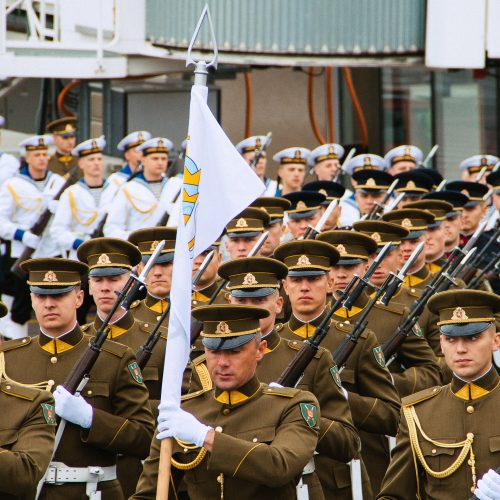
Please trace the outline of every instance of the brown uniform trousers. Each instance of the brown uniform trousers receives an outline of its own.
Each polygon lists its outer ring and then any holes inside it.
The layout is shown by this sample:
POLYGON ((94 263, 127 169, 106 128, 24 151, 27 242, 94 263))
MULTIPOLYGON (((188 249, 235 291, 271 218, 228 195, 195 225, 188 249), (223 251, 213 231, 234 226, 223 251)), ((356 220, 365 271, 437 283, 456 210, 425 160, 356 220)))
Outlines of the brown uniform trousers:
MULTIPOLYGON (((358 430, 362 442, 361 455, 370 476, 370 481, 365 473, 363 479, 363 490, 365 499, 373 498, 371 480, 371 476, 381 481, 389 462, 388 442, 385 435, 396 435, 399 407, 399 398, 388 370, 380 361, 375 352, 379 345, 373 332, 366 330, 364 331, 340 374, 343 386, 349 392, 348 399, 354 424, 358 430)), ((326 498, 352 500, 350 472, 348 466, 320 454, 316 459, 317 470, 326 498)), ((295 339, 299 338, 303 339, 313 336, 316 326, 323 320, 326 310, 320 317, 309 323, 303 323, 292 315, 281 335, 295 339)), ((352 325, 332 321, 327 336, 321 345, 333 353, 352 329, 352 325)))
MULTIPOLYGON (((319 438, 316 452, 341 462, 348 463, 351 459, 359 457, 360 441, 356 430, 353 424, 349 405, 343 393, 339 375, 330 353, 327 349, 320 348, 304 373, 296 388, 311 392, 317 397, 321 412, 319 438)), ((275 382, 288 365, 295 357, 302 345, 302 341, 283 339, 280 334, 284 329, 282 324, 277 324, 275 330, 265 337, 267 344, 266 354, 259 364, 257 370, 258 379, 266 383, 275 382)), ((304 475, 303 479, 308 487, 310 500, 324 497, 322 489, 317 476, 304 475)))
MULTIPOLYGON (((53 461, 64 463, 67 467, 112 466, 116 464, 118 453, 143 459, 147 456, 150 441, 154 431, 154 422, 148 403, 148 391, 140 379, 140 372, 135 370, 135 355, 128 347, 107 340, 90 374, 90 378, 81 395, 93 406, 93 419, 90 429, 84 429, 68 422, 53 461)), ((91 337, 83 334, 81 328, 77 327, 59 340, 41 334, 33 338, 28 337, 3 343, 0 349, 4 352, 6 372, 8 376, 17 381, 29 384, 52 380, 55 386, 63 383, 66 377, 88 347, 91 337)), ((67 483, 62 485, 45 484, 40 499, 51 499, 85 498, 86 483, 67 483)), ((98 491, 102 491, 102 500, 114 500, 124 498, 118 480, 99 483, 98 491)))
POLYGON ((461 464, 457 463, 457 470, 438 479, 429 469, 437 473, 444 471, 456 462, 463 447, 449 448, 450 444, 465 441, 469 432, 473 435, 472 449, 474 454, 475 470, 478 479, 491 468, 496 469, 500 463, 500 429, 498 417, 500 410, 500 379, 495 370, 491 369, 485 376, 469 385, 454 376, 450 384, 427 389, 403 399, 401 422, 396 445, 390 466, 385 477, 379 499, 414 500, 420 490, 420 498, 446 500, 466 500, 470 498, 473 482, 470 452, 466 453, 461 464))
MULTIPOLYGON (((318 439, 319 408, 316 398, 310 393, 291 388, 274 389, 262 384, 255 377, 246 384, 230 394, 217 390, 203 391, 184 396, 183 408, 193 414, 202 422, 213 427, 216 431, 213 450, 204 456, 199 454, 200 448, 190 449, 177 443, 174 447, 173 481, 177 485, 183 475, 190 500, 213 500, 222 498, 244 500, 288 500, 296 498, 296 485, 304 467, 313 455, 318 439), (182 472, 178 467, 186 467, 182 472), (239 402, 231 404, 231 400, 239 402)), ((160 442, 153 438, 150 455, 146 461, 136 494, 132 498, 136 500, 155 499, 160 442)), ((176 498, 172 492, 170 498, 176 498)))
POLYGON ((48 467, 51 457, 54 443, 55 429, 55 413, 51 394, 45 391, 24 387, 9 381, 2 381, 0 385, 0 405, 2 412, 0 419, 0 499, 5 500, 30 500, 34 498, 37 485, 48 467))

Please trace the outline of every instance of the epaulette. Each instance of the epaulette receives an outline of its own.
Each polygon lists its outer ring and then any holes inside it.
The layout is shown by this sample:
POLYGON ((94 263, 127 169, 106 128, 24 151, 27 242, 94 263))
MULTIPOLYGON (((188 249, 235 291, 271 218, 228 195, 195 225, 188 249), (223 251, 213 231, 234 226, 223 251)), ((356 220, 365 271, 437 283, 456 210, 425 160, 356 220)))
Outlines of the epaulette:
POLYGON ((299 390, 299 389, 288 387, 270 387, 268 386, 263 389, 262 393, 266 395, 269 395, 285 397, 291 398, 296 396, 298 394, 299 390))
MULTIPOLYGON (((302 341, 292 340, 288 340, 287 343, 290 348, 297 351, 301 349, 303 343, 302 341)), ((316 358, 320 358, 322 353, 322 352, 319 348, 315 353, 314 357, 316 358)))
POLYGON ((129 309, 132 309, 138 307, 141 302, 141 300, 136 300, 130 305, 129 309))
POLYGON ((206 354, 204 353, 191 360, 191 364, 194 366, 199 364, 205 362, 206 358, 206 354))
POLYGON ((391 312, 402 316, 405 313, 406 307, 404 304, 392 303, 386 306, 378 302, 374 304, 374 308, 380 309, 382 310, 391 312))
POLYGON ((102 350, 121 358, 125 355, 129 348, 129 347, 123 344, 110 340, 106 340, 103 346, 102 345, 102 350))
POLYGON ((17 348, 24 347, 28 345, 32 342, 32 338, 28 336, 29 337, 24 337, 22 338, 9 340, 5 342, 3 342, 0 346, 0 351, 6 352, 17 348))
POLYGON ((443 387, 441 386, 437 386, 428 388, 406 397, 402 398, 402 406, 407 407, 415 405, 421 402, 429 399, 439 394, 443 387))
POLYGON ((16 384, 10 381, 3 381, 0 386, 2 392, 11 396, 30 401, 33 401, 39 395, 41 391, 37 389, 16 384))
POLYGON ((284 324, 282 323, 277 323, 275 326, 275 328, 276 332, 280 332, 284 328, 284 324))
MULTIPOLYGON (((152 331, 155 325, 153 324, 147 323, 141 320, 135 319, 135 321, 138 325, 140 330, 148 334, 150 334, 152 331)), ((168 339, 167 338, 166 332, 165 334, 161 333, 163 331, 167 332, 167 327, 162 325, 161 327, 160 325, 160 337, 164 340, 168 339)))
MULTIPOLYGON (((340 321, 333 319, 332 320, 329 326, 332 327, 332 326, 338 330, 342 333, 349 333, 353 330, 353 326, 349 321, 349 320, 340 321)), ((360 338, 367 338, 366 328, 360 335, 360 338)))
POLYGON ((185 394, 181 396, 181 401, 186 401, 197 397, 202 395, 211 390, 212 389, 202 389, 191 393, 185 394))
POLYGON ((85 324, 81 326, 80 325, 80 329, 83 331, 81 332, 86 332, 92 325, 92 323, 89 323, 85 324))

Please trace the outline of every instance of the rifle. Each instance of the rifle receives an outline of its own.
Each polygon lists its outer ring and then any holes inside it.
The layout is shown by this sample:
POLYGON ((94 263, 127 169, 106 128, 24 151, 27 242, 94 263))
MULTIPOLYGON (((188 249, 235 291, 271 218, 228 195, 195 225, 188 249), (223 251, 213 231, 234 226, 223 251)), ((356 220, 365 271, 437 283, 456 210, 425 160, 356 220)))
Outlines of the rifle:
POLYGON ((424 308, 431 296, 438 292, 444 281, 447 280, 451 283, 454 283, 454 278, 458 273, 460 269, 460 264, 464 265, 469 258, 473 255, 475 249, 471 249, 466 255, 456 259, 459 261, 451 273, 445 273, 444 267, 436 274, 431 282, 427 285, 425 290, 421 296, 413 302, 410 308, 410 312, 402 324, 396 330, 382 345, 382 351, 386 360, 386 367, 390 364, 394 358, 397 350, 404 341, 417 322, 424 308))
MULTIPOLYGON (((385 207, 384 212, 385 213, 389 212, 396 208, 397 206, 404 197, 406 193, 399 193, 397 197, 395 198, 385 207)), ((376 220, 380 220, 383 214, 377 213, 375 221, 376 220)))
POLYGON ((347 164, 352 158, 356 152, 356 148, 351 148, 349 152, 344 160, 340 166, 339 171, 333 178, 332 181, 334 182, 338 182, 338 180, 341 175, 341 174, 345 172, 345 167, 347 164))
MULTIPOLYGON (((191 324, 190 333, 191 344, 193 344, 200 334, 202 330, 203 324, 202 322, 192 318, 191 324)), ((265 231, 260 237, 249 252, 248 257, 255 256, 260 249, 263 245, 267 238, 270 232, 265 231)), ((211 296, 209 300, 206 305, 211 305, 215 300, 221 291, 227 284, 229 280, 222 280, 217 288, 211 296)))
POLYGON ((263 154, 267 149, 271 143, 272 139, 272 132, 268 132, 268 133, 264 142, 260 149, 256 150, 255 153, 253 160, 251 164, 251 168, 255 170, 256 167, 263 154))
POLYGON ((479 172, 476 177, 474 181, 475 182, 480 182, 484 176, 488 169, 488 166, 484 166, 479 172))
MULTIPOLYGON (((30 259, 35 249, 25 246, 25 247, 20 256, 16 260, 10 269, 12 273, 21 279, 25 279, 27 275, 20 267, 23 262, 30 259)), ((50 222, 52 214, 47 207, 40 215, 36 222, 31 226, 30 231, 37 236, 41 236, 50 222)), ((66 180, 59 190, 52 199, 51 201, 55 201, 59 200, 64 191, 78 180, 79 167, 76 165, 71 170, 66 180)))
POLYGON ((427 166, 430 160, 434 157, 436 153, 439 148, 439 144, 435 144, 431 149, 425 159, 423 160, 422 165, 423 168, 427 168, 427 166))
POLYGON ((488 273, 495 268, 497 274, 500 269, 500 253, 497 253, 495 256, 481 271, 466 287, 468 289, 476 289, 480 283, 482 278, 488 273))
POLYGON ((316 237, 321 231, 324 225, 330 216, 333 211, 338 205, 338 200, 333 199, 330 203, 325 211, 314 228, 310 225, 309 225, 303 235, 300 239, 315 239, 316 237))
POLYGON ((439 192, 443 190, 444 189, 446 184, 448 181, 445 179, 443 179, 437 187, 435 191, 435 192, 439 192))
POLYGON ((401 270, 395 275, 391 273, 394 277, 394 279, 388 287, 386 292, 380 301, 384 306, 387 306, 393 296, 399 288, 400 288, 405 276, 412 265, 424 248, 425 242, 421 242, 414 250, 405 264, 401 270))
POLYGON ((321 343, 328 333, 330 320, 333 314, 341 305, 358 279, 357 275, 353 277, 350 282, 344 290, 340 294, 326 316, 316 328, 313 336, 305 340, 301 348, 278 378, 276 383, 285 387, 295 387, 302 377, 305 370, 316 354, 321 343))
MULTIPOLYGON (((136 357, 138 365, 141 370, 145 367, 152 355, 154 347, 155 347, 161 337, 160 327, 161 327, 170 311, 171 303, 170 300, 166 309, 165 309, 146 340, 143 345, 141 345, 136 353, 136 357)), ((197 285, 201 277, 213 258, 215 251, 213 250, 207 254, 192 282, 193 287, 197 285)))
POLYGON ((399 182, 399 179, 395 179, 390 186, 380 203, 375 202, 370 210, 363 220, 370 220, 378 216, 379 212, 382 210, 394 191, 397 186, 399 182))

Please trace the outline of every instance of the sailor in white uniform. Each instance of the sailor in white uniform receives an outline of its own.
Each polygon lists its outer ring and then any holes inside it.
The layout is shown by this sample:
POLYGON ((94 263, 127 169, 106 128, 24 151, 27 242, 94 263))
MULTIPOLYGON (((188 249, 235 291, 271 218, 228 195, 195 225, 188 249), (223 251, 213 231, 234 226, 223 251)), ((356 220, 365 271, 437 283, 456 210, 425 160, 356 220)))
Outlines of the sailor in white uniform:
POLYGON ((178 177, 166 178, 165 173, 168 162, 168 152, 173 146, 172 142, 166 138, 156 137, 145 142, 137 148, 143 153, 143 170, 132 181, 122 184, 110 208, 104 230, 104 236, 127 239, 130 232, 136 229, 155 226, 161 224, 176 227, 178 212, 181 200, 182 178, 178 177))

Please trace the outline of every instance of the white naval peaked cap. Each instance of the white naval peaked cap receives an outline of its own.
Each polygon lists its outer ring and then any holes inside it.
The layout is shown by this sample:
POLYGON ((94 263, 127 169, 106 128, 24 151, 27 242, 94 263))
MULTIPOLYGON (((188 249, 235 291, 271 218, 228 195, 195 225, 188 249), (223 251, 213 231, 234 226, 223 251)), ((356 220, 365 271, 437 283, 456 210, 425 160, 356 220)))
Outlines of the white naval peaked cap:
POLYGON ((461 171, 469 170, 472 174, 481 171, 483 167, 487 166, 489 171, 493 168, 500 159, 496 156, 492 155, 475 155, 466 159, 461 162, 459 167, 461 171))
POLYGON ((255 151, 257 149, 261 149, 265 142, 267 136, 258 135, 256 136, 249 137, 241 141, 235 146, 239 153, 242 154, 255 151))
POLYGON ((283 165, 286 164, 307 164, 309 157, 310 153, 311 153, 309 149, 302 147, 291 147, 280 151, 273 156, 273 160, 283 165))
POLYGON ((80 143, 72 150, 71 154, 76 157, 84 157, 93 154, 98 153, 102 153, 106 145, 105 136, 103 135, 96 138, 92 138, 84 141, 80 143))
POLYGON ((415 162, 418 167, 423 161, 424 157, 423 153, 421 149, 415 146, 411 145, 402 145, 394 148, 388 151, 384 157, 388 167, 399 161, 411 161, 415 162))
POLYGON ((52 136, 47 134, 48 135, 36 135, 28 138, 19 143, 19 147, 24 147, 27 151, 34 150, 47 149, 49 145, 53 144, 52 136))
POLYGON ((373 154, 361 154, 354 157, 344 166, 344 170, 347 174, 352 176, 352 174, 358 170, 368 169, 372 169, 384 171, 387 169, 387 164, 381 156, 373 154))
POLYGON ((313 150, 311 152, 309 159, 309 165, 312 167, 318 163, 330 159, 338 159, 342 158, 345 152, 344 148, 340 145, 335 143, 328 143, 319 146, 313 150))
POLYGON ((132 148, 136 148, 138 146, 151 138, 151 133, 147 131, 135 131, 123 137, 118 144, 117 149, 122 152, 132 148))
POLYGON ((143 143, 136 148, 138 151, 142 151, 143 155, 158 153, 164 153, 168 154, 169 150, 173 149, 173 142, 167 138, 161 137, 156 137, 148 140, 143 143))

